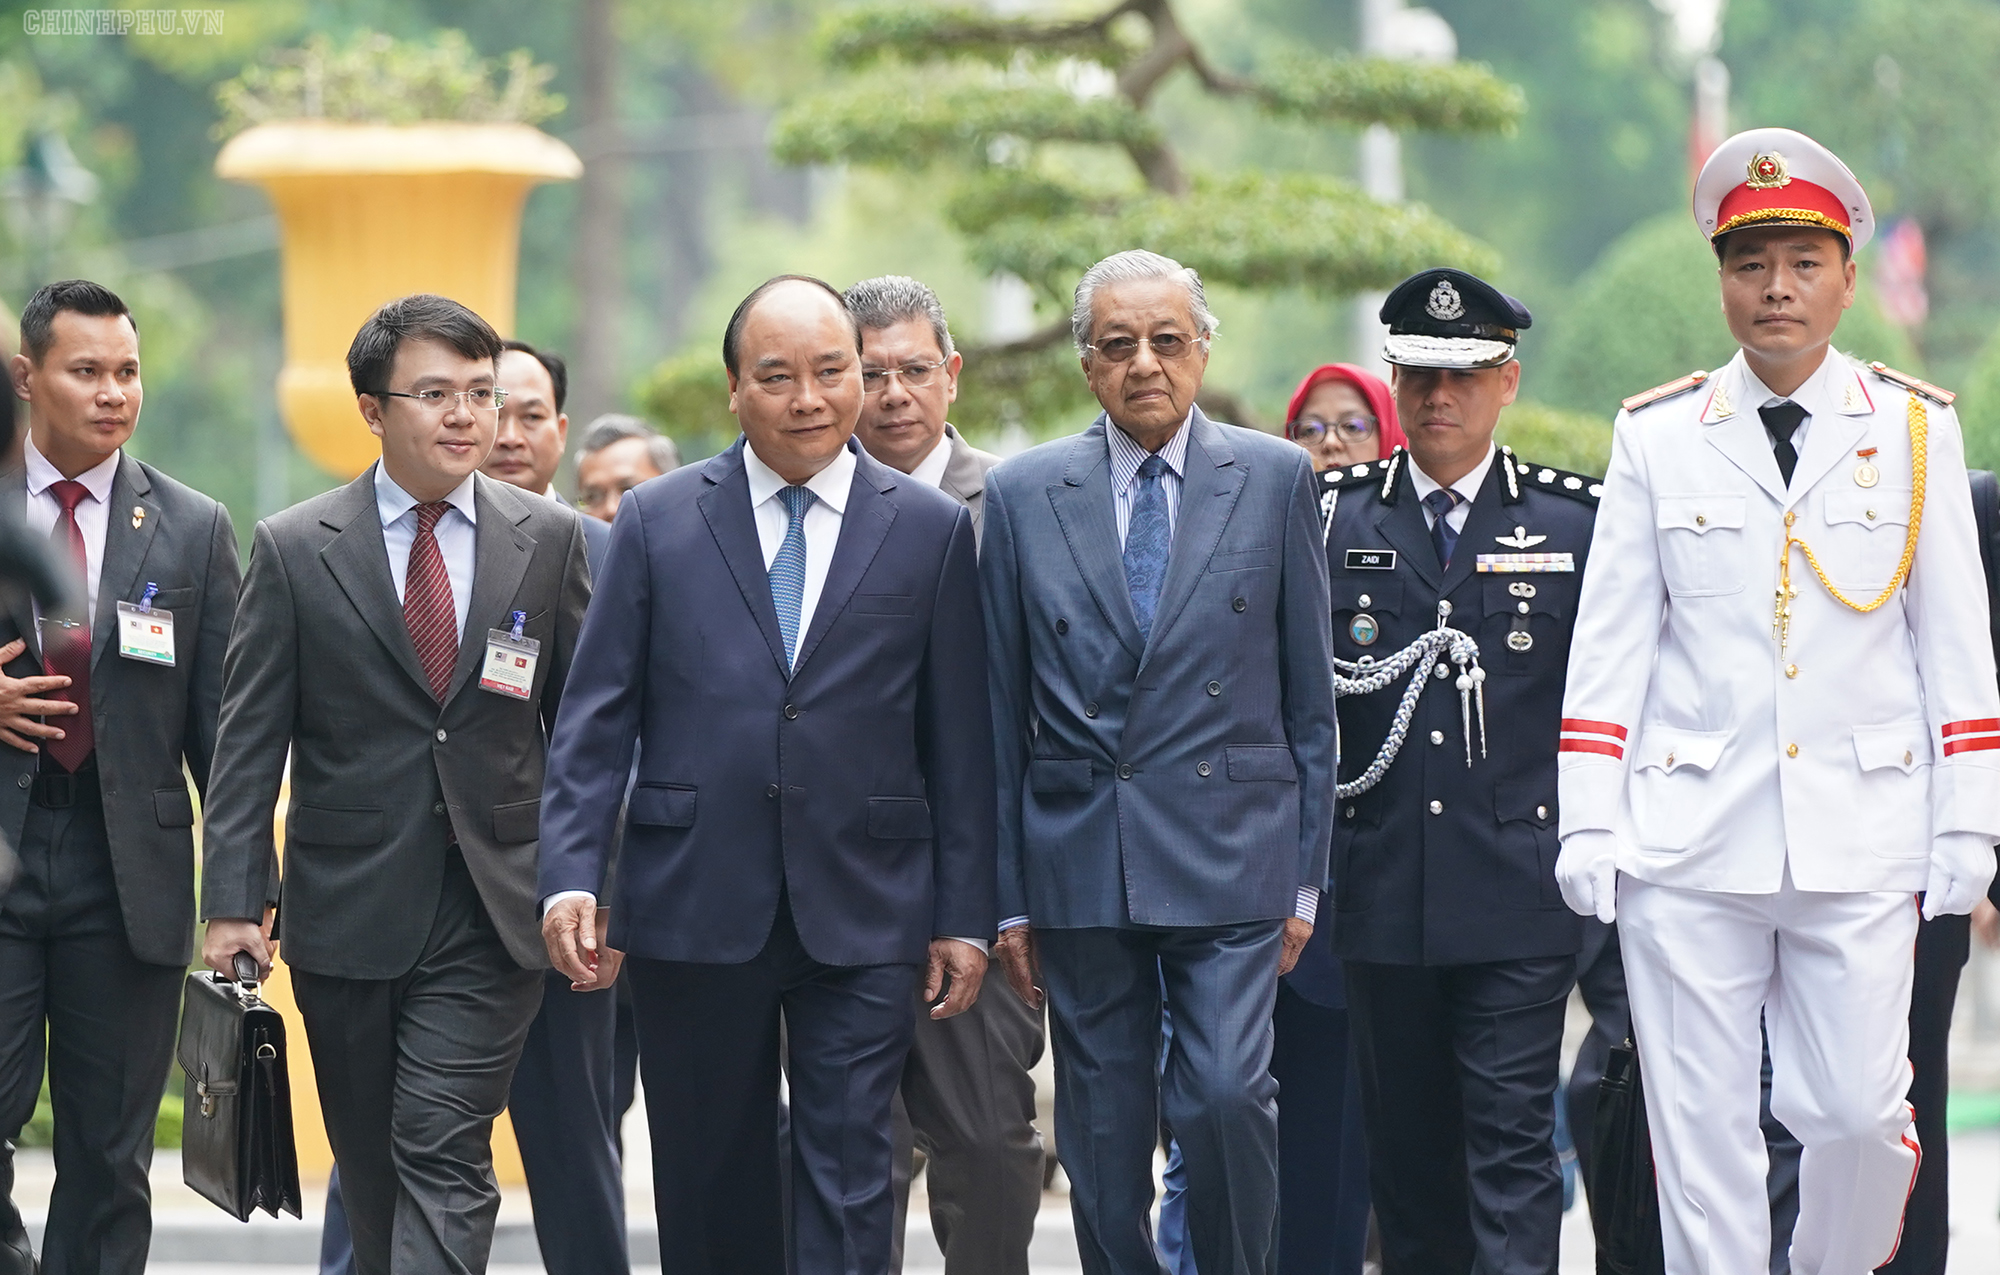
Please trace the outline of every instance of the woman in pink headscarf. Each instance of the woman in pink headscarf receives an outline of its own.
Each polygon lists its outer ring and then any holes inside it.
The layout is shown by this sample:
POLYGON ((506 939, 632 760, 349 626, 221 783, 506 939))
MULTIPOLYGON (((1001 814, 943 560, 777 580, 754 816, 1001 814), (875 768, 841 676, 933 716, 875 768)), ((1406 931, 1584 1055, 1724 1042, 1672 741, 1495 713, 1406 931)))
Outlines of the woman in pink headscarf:
POLYGON ((1309 451, 1316 472, 1388 457, 1394 449, 1407 441, 1399 425, 1391 389, 1384 381, 1359 367, 1348 364, 1326 364, 1308 374, 1292 395, 1286 414, 1285 436, 1309 451))

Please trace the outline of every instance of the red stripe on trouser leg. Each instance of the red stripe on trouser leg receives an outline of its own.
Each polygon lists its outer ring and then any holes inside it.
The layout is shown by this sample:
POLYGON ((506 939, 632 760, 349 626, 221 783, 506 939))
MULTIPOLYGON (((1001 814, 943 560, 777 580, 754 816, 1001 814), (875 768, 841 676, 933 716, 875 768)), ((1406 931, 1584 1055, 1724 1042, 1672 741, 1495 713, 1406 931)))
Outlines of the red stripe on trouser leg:
MULTIPOLYGON (((1901 1137, 1902 1143, 1912 1151, 1916 1158, 1916 1162, 1912 1169, 1909 1185, 1905 1192, 1904 1207, 1906 1211, 1909 1198, 1913 1195, 1915 1183, 1921 1168, 1922 1158, 1921 1143, 1910 1133, 1914 1128, 1914 1109, 1906 1103, 1906 1109, 1909 1113, 1910 1128, 1901 1137)), ((1874 1265, 1871 1270, 1887 1265, 1893 1260, 1899 1248, 1906 1219, 1900 1217, 1896 1237, 1888 1255, 1874 1265)))

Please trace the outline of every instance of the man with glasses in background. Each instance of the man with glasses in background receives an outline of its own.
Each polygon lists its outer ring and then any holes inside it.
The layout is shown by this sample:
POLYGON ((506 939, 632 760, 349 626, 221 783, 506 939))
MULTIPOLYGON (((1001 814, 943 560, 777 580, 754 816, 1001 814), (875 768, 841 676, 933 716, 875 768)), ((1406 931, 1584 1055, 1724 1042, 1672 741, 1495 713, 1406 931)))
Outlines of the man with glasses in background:
MULTIPOLYGON (((913 1006, 917 1026, 897 1101, 895 1269, 901 1269, 903 1226, 915 1148, 924 1151, 933 1226, 949 1275, 1025 1275, 1043 1179, 1043 1146, 1034 1124, 1035 1092, 1030 1070, 1040 1058, 1044 1041, 1040 1010, 1007 987, 991 986, 963 1015, 933 1020, 921 1004, 913 1006)), ((940 301, 928 286, 906 276, 885 276, 856 283, 843 296, 861 329, 863 400, 856 437, 873 458, 953 497, 969 510, 976 539, 981 532, 986 474, 1000 459, 969 445, 945 417, 956 396, 962 358, 955 350, 940 301)))
POLYGON ((588 517, 611 523, 626 490, 678 468, 681 463, 677 445, 638 417, 608 413, 595 419, 584 433, 577 456, 576 471, 578 495, 577 508, 588 517))
POLYGON ((1197 273, 1157 254, 1136 249, 1099 261, 1078 283, 1071 325, 1085 375, 1105 411, 1088 430, 1009 459, 988 474, 982 556, 1000 800, 1000 961, 1016 994, 1038 1004, 1045 976, 1057 1064, 1057 1135, 1086 1271, 1158 1275, 1149 1217, 1161 1115, 1180 1144, 1187 1170, 1189 1246, 1203 1275, 1264 1275, 1275 1259, 1278 1142, 1270 1024, 1278 983, 1311 935, 1328 862, 1336 750, 1326 571, 1312 468, 1298 447, 1255 431, 1213 423, 1195 405, 1215 327, 1197 273), (1161 1066, 1162 1008, 1173 1014, 1174 1040, 1161 1066))
MULTIPOLYGON (((291 793, 279 925, 306 1029, 361 1275, 485 1269, 498 1208, 489 1137, 544 990, 535 883, 544 752, 590 591, 583 536, 576 513, 475 473, 491 450, 505 393, 496 383, 501 340, 481 317, 442 296, 418 295, 384 304, 358 332, 347 359, 361 417, 382 441, 382 459, 354 482, 260 522, 225 666, 221 720, 207 808, 202 908, 209 922, 203 958, 225 973, 239 951, 268 971, 273 949, 258 927, 274 866, 273 811, 290 758, 291 793)), ((611 961, 579 988, 616 974, 611 961)))

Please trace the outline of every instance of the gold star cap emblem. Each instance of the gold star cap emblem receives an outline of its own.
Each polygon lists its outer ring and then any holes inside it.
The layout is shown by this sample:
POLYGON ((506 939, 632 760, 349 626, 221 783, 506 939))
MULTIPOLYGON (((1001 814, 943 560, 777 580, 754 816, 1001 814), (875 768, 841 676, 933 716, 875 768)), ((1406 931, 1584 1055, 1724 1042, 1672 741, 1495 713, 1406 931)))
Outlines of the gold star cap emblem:
POLYGON ((1746 183, 1750 188, 1758 190, 1780 188, 1789 185, 1792 180, 1785 157, 1777 151, 1768 151, 1755 154, 1748 163, 1746 183))

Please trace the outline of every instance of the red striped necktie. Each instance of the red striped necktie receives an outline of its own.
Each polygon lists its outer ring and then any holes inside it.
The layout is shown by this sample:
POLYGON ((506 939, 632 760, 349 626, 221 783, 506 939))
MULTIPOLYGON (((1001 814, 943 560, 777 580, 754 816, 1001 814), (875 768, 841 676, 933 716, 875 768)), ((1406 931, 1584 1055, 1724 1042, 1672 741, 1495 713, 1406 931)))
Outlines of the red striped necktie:
POLYGON ((418 528, 410 549, 403 599, 404 618, 433 694, 442 703, 447 695, 459 650, 458 628, 449 576, 435 534, 436 523, 452 506, 442 501, 416 505, 418 528))

